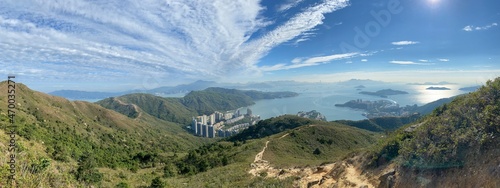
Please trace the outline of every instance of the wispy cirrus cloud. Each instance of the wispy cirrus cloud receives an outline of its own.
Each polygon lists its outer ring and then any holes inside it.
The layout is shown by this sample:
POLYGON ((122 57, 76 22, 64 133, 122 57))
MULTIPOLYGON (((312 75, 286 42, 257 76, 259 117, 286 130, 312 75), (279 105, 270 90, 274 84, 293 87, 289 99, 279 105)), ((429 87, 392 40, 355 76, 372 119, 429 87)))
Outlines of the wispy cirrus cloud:
MULTIPOLYGON (((315 35, 311 34, 316 26, 323 24, 324 15, 348 6, 348 0, 333 0, 315 4, 294 15, 287 21, 280 23, 274 29, 253 37, 256 32, 270 24, 261 14, 265 8, 257 1, 236 0, 232 1, 215 0, 211 1, 171 1, 151 0, 147 3, 136 1, 111 1, 106 3, 98 1, 69 1, 65 2, 49 1, 8 0, 3 2, 0 8, 0 33, 2 37, 0 59, 4 67, 10 70, 27 70, 35 68, 40 71, 26 73, 35 78, 57 79, 66 78, 77 80, 119 80, 125 77, 140 79, 146 75, 161 81, 179 77, 197 79, 201 78, 212 79, 220 78, 228 74, 254 74, 267 69, 258 65, 260 59, 276 46, 289 41, 302 42, 315 35)), ((298 5, 300 0, 290 2, 298 5)))
POLYGON ((484 26, 477 26, 469 25, 465 26, 462 30, 466 31, 467 32, 475 31, 486 30, 490 29, 490 28, 498 26, 498 24, 496 23, 491 23, 491 24, 484 26))
POLYGON ((412 61, 391 61, 388 63, 392 64, 403 65, 433 65, 433 63, 420 63, 412 61))
POLYGON ((396 41, 398 42, 393 42, 390 44, 398 46, 402 46, 411 45, 418 44, 421 42, 415 41, 396 41))
MULTIPOLYGON (((262 67, 262 70, 267 71, 285 70, 304 67, 313 66, 332 62, 333 61, 351 58, 360 55, 359 53, 346 53, 344 54, 336 54, 325 56, 321 56, 306 58, 296 58, 291 61, 291 64, 285 64, 283 63, 272 66, 268 66, 262 67)), ((351 63, 353 62, 351 61, 347 61, 351 63)))
POLYGON ((448 59, 441 58, 443 59, 438 59, 438 61, 445 62, 451 61, 448 59))
POLYGON ((305 0, 289 0, 284 3, 284 4, 281 5, 276 9, 280 12, 282 12, 290 9, 296 6, 305 0))

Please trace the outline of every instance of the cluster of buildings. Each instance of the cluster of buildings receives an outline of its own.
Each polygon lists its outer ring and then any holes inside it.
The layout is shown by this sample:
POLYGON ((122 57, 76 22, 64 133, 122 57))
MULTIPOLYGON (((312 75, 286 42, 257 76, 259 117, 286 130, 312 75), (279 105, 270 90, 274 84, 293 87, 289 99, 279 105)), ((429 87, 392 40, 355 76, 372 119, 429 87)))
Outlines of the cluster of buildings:
POLYGON ((260 118, 260 117, 252 115, 252 111, 248 108, 246 114, 242 114, 239 109, 234 112, 230 112, 222 113, 217 111, 209 115, 204 115, 193 117, 191 128, 194 134, 203 137, 213 138, 217 136, 218 137, 228 137, 238 133, 239 131, 248 127, 255 124, 260 118), (235 123, 244 119, 246 117, 250 117, 250 122, 243 123, 236 125, 232 126, 227 129, 223 129, 226 125, 230 125, 235 123))

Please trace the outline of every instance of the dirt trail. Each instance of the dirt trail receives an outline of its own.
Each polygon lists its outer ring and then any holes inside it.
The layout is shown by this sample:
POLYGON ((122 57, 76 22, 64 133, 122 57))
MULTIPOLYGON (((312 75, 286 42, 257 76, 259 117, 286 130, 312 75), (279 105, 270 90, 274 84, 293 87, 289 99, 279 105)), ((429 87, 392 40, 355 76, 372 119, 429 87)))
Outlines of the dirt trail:
POLYGON ((263 155, 268 145, 269 141, 266 141, 265 146, 262 151, 258 153, 255 157, 254 163, 259 162, 257 161, 262 161, 263 155))
POLYGON ((374 187, 368 180, 365 176, 361 175, 361 172, 353 166, 351 165, 346 165, 346 175, 344 176, 349 183, 354 184, 358 186, 366 185, 370 188, 374 187))
POLYGON ((289 135, 291 133, 287 133, 283 135, 278 139, 281 139, 289 135))
POLYGON ((128 104, 124 102, 117 98, 115 98, 113 99, 121 105, 132 105, 135 111, 139 113, 137 117, 133 119, 139 119, 141 117, 142 113, 139 109, 140 108, 136 105, 134 104, 128 104))
POLYGON ((263 155, 268 145, 269 141, 266 141, 265 145, 261 152, 258 153, 255 157, 254 161, 251 165, 251 171, 250 169, 249 173, 255 176, 257 176, 261 174, 259 173, 265 172, 271 168, 268 161, 263 160, 263 155))
MULTIPOLYGON (((266 141, 265 145, 262 150, 256 154, 255 159, 251 166, 249 173, 255 176, 260 176, 270 178, 284 179, 290 177, 298 177, 293 186, 296 187, 351 187, 364 187, 371 188, 375 187, 364 174, 363 175, 356 166, 343 161, 312 167, 274 168, 269 161, 263 160, 263 156, 268 146, 270 141, 266 141)), ((290 133, 286 133, 278 138, 278 140, 290 135, 290 133)))
MULTIPOLYGON (((266 141, 265 145, 262 150, 256 154, 254 161, 251 165, 249 173, 255 176, 263 176, 267 178, 273 178, 284 179, 293 176, 300 178, 294 182, 294 187, 330 187, 334 186, 339 187, 361 187, 366 185, 367 188, 371 188, 376 187, 369 182, 367 177, 361 174, 361 172, 354 166, 345 162, 341 161, 334 163, 327 164, 315 167, 276 169, 267 161, 262 159, 270 141, 266 141)), ((280 139, 289 135, 287 133, 279 138, 280 139)))

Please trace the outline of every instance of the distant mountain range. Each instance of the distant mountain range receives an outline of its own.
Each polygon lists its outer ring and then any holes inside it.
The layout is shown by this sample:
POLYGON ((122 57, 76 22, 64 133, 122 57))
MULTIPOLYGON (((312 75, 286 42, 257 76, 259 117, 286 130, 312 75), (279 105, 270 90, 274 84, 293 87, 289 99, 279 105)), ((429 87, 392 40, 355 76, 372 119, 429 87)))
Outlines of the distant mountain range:
POLYGON ((91 100, 102 99, 110 97, 115 97, 135 93, 142 93, 151 94, 159 96, 163 96, 173 94, 186 94, 192 91, 198 91, 206 89, 212 87, 219 87, 235 89, 268 89, 273 88, 277 86, 290 85, 296 85, 301 83, 290 81, 285 81, 267 82, 257 83, 237 84, 219 83, 212 81, 207 81, 199 80, 189 84, 183 84, 175 86, 167 86, 146 90, 132 90, 120 92, 96 92, 73 90, 59 90, 48 93, 48 94, 62 97, 73 100, 91 100))
MULTIPOLYGON (((274 91, 278 88, 286 87, 298 89, 316 83, 307 83, 292 81, 279 81, 257 82, 252 82, 243 84, 227 83, 220 83, 212 81, 207 81, 199 80, 189 84, 183 84, 175 86, 167 86, 144 90, 132 90, 120 92, 99 92, 72 90, 59 90, 48 93, 48 94, 62 97, 73 100, 99 100, 110 97, 115 97, 135 93, 144 93, 159 96, 165 96, 175 94, 186 94, 192 91, 198 91, 213 87, 217 87, 244 90, 251 90, 274 91)), ((336 83, 343 85, 373 85, 386 84, 386 82, 367 80, 352 79, 347 81, 336 83)), ((319 82, 315 84, 326 84, 319 82)))

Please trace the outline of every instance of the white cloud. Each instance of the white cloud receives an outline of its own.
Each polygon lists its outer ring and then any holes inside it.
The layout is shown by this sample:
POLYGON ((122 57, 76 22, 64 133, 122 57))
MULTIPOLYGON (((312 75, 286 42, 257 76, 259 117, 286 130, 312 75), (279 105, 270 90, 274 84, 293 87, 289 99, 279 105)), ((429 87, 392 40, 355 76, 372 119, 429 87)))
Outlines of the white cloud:
POLYGON ((421 59, 421 60, 418 61, 422 62, 429 62, 429 60, 421 59))
POLYGON ((473 26, 469 25, 465 27, 464 26, 463 30, 468 32, 473 31, 473 26))
POLYGON ((346 59, 358 56, 360 54, 356 53, 348 53, 344 54, 335 54, 326 56, 322 56, 307 58, 308 59, 300 58, 296 58, 292 60, 292 64, 278 64, 271 66, 264 66, 260 68, 264 71, 268 71, 285 70, 304 67, 320 65, 321 64, 328 63, 332 61, 346 59))
POLYGON ((462 30, 466 31, 467 32, 475 31, 486 30, 490 29, 490 28, 498 26, 498 24, 497 23, 493 23, 485 26, 475 26, 471 25, 465 26, 462 30))
POLYGON ((447 62, 451 60, 448 59, 437 59, 442 62, 447 62))
POLYGON ((291 8, 295 7, 296 6, 300 3, 304 1, 305 0, 289 0, 284 4, 283 4, 277 8, 278 12, 282 12, 290 9, 291 8))
POLYGON ((421 42, 415 41, 400 41, 396 42, 392 42, 391 44, 398 46, 412 45, 420 43, 421 42))
POLYGON ((352 64, 354 62, 350 61, 347 61, 346 64, 352 64))
POLYGON ((368 60, 366 59, 361 59, 361 62, 368 62, 368 60))
MULTIPOLYGON (((239 0, 229 1, 220 0, 208 1, 178 1, 150 0, 146 3, 139 1, 134 1, 102 3, 98 1, 70 1, 66 2, 34 0, 8 0, 2 2, 2 8, 9 11, 0 12, 0 34, 1 38, 0 49, 0 61, 4 69, 21 71, 35 68, 40 71, 25 72, 35 79, 41 77, 58 80, 120 80, 124 77, 140 80, 147 76, 163 81, 181 77, 191 79, 221 79, 230 75, 258 74, 261 70, 258 64, 259 60, 275 47, 286 42, 302 42, 315 35, 312 31, 317 26, 323 24, 324 15, 348 6, 348 0, 333 0, 320 3, 306 8, 275 28, 254 38, 249 37, 270 24, 261 14, 265 8, 256 1, 239 0)), ((297 67, 315 65, 299 62, 297 67)), ((284 66, 279 64, 271 67, 284 66)))
POLYGON ((390 61, 389 63, 393 64, 404 65, 433 65, 430 63, 419 63, 411 61, 390 61))

